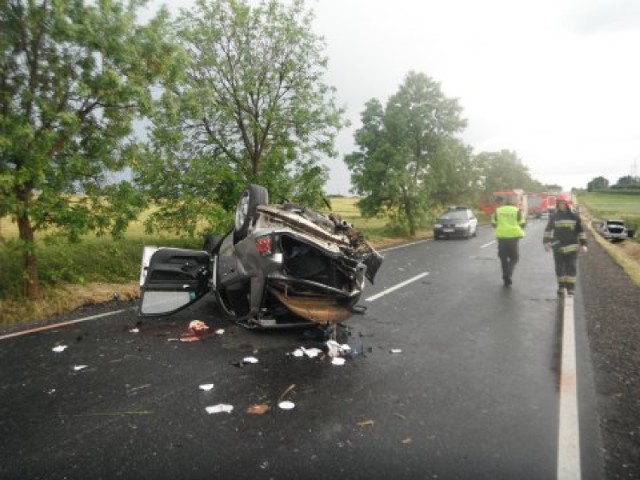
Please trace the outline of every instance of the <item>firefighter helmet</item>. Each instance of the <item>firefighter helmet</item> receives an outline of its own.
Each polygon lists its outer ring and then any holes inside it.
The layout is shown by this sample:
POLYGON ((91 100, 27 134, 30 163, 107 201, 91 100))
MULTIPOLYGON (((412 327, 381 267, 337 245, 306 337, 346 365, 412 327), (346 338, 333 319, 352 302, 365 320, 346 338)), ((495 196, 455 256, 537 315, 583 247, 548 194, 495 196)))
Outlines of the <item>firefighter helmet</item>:
POLYGON ((567 206, 569 208, 571 208, 572 204, 571 196, 563 193, 561 193, 556 196, 556 203, 560 202, 564 202, 567 206))

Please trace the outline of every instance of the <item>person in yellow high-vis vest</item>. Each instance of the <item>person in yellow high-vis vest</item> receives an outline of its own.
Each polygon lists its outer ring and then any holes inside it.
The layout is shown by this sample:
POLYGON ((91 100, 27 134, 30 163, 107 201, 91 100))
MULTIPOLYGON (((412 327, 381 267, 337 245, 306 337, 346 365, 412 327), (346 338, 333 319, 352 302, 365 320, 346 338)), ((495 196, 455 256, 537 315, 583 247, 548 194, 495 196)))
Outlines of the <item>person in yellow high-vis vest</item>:
POLYGON ((520 209, 514 205, 513 200, 508 197, 499 197, 502 205, 497 208, 491 218, 498 244, 498 256, 500 260, 502 269, 502 276, 505 287, 510 287, 512 283, 512 278, 515 266, 519 259, 519 240, 525 236, 524 227, 526 221, 520 209))

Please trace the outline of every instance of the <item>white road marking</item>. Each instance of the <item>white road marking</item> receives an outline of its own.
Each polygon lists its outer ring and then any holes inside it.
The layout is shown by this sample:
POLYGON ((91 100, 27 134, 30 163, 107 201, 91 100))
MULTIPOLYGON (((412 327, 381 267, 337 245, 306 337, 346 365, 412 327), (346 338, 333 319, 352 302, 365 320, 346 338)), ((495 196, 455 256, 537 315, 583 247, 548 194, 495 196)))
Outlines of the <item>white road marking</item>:
POLYGON ((385 289, 381 292, 375 295, 369 297, 364 300, 370 302, 375 300, 394 291, 422 278, 425 276, 429 275, 429 272, 424 272, 420 274, 396 285, 385 289))
POLYGON ((581 480, 581 472, 579 438, 579 427, 575 338, 574 305, 572 296, 564 296, 563 321, 562 351, 560 377, 560 397, 558 443, 557 480, 581 480))
POLYGON ((122 309, 120 310, 114 311, 83 318, 72 320, 44 326, 40 327, 33 328, 4 335, 0 336, 0 340, 21 336, 37 332, 49 330, 58 328, 74 324, 97 319, 117 314, 125 311, 127 309, 122 309))
POLYGON ((421 240, 410 243, 390 247, 380 250, 381 253, 389 251, 407 247, 416 245, 424 243, 431 241, 430 239, 425 239, 427 240, 421 240))
POLYGON ((490 246, 495 244, 498 241, 494 239, 494 240, 491 241, 485 244, 480 246, 481 249, 486 248, 490 246))

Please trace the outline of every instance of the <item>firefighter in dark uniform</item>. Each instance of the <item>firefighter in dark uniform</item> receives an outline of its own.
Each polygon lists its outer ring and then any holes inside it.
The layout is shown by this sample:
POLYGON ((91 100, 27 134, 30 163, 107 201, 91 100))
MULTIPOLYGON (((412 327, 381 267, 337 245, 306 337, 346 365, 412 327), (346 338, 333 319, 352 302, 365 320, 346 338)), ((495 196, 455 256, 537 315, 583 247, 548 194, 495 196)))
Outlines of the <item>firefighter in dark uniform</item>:
POLYGON ((563 295, 565 288, 567 295, 573 295, 575 290, 577 267, 577 252, 587 253, 587 243, 586 234, 583 228, 580 217, 571 207, 571 200, 567 195, 561 194, 556 197, 556 212, 550 216, 543 237, 543 245, 547 251, 553 250, 556 274, 558 283, 558 295, 563 295))

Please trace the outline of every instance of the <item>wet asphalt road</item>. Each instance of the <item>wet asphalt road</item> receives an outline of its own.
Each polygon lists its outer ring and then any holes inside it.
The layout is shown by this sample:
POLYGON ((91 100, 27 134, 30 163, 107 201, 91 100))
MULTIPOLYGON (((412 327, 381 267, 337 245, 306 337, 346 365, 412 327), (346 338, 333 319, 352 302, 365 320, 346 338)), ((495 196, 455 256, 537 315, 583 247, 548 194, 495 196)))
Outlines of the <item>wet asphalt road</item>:
MULTIPOLYGON (((212 297, 172 317, 139 323, 134 310, 68 326, 0 341, 0 479, 148 479, 181 478, 207 479, 382 478, 413 479, 555 479, 558 458, 559 366, 562 315, 556 295, 552 259, 541 247, 543 221, 530 222, 511 290, 503 289, 492 231, 483 228, 470 240, 428 241, 387 251, 376 285, 369 285, 362 302, 368 311, 349 320, 349 345, 358 352, 342 366, 332 365, 329 358, 293 357, 295 348, 320 346, 301 331, 250 332, 218 317, 212 297), (194 318, 205 321, 212 330, 223 328, 225 333, 192 343, 176 342, 194 318), (234 406, 233 413, 207 414, 205 407, 222 403, 234 406), (249 405, 265 403, 272 409, 262 416, 246 412, 249 405), (420 274, 426 275, 372 301, 366 300, 420 274), (280 398, 296 403, 292 411, 277 408, 280 398), (260 363, 238 366, 246 355, 256 357, 260 363), (198 390, 205 383, 215 384, 211 391, 198 390), (62 353, 52 351, 56 345, 68 346, 62 353)), ((579 285, 575 310, 580 399, 582 478, 602 478, 602 465, 579 285)))

